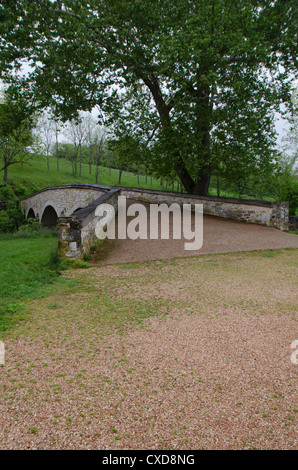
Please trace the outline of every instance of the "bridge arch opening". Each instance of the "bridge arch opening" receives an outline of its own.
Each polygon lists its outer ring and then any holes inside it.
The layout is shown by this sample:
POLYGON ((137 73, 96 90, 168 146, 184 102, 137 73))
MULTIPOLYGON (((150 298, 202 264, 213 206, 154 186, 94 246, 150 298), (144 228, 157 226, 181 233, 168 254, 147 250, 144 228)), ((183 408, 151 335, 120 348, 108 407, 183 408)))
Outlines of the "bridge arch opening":
POLYGON ((53 207, 49 205, 49 206, 46 207, 43 213, 41 221, 44 227, 51 229, 52 229, 56 228, 57 222, 58 217, 56 211, 53 207))
POLYGON ((35 219, 36 218, 35 215, 34 210, 31 208, 30 208, 27 214, 27 221, 30 217, 31 218, 35 219))

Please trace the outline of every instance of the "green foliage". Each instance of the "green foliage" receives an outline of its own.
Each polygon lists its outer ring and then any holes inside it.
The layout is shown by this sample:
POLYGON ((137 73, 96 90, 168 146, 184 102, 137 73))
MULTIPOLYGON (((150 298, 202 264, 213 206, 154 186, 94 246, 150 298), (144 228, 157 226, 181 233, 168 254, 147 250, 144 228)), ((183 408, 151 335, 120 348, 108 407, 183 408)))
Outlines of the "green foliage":
POLYGON ((0 208, 6 211, 9 207, 13 206, 14 207, 17 201, 17 197, 15 192, 12 186, 10 185, 0 185, 0 208))
POLYGON ((33 120, 28 107, 24 100, 15 101, 9 100, 0 105, 0 171, 4 171, 4 182, 7 182, 8 169, 10 166, 20 162, 25 163, 30 159, 31 155, 29 148, 32 147, 34 141, 32 133, 33 120))
POLYGON ((290 216, 294 216, 298 210, 298 187, 297 164, 297 152, 293 155, 282 154, 280 158, 275 180, 275 190, 274 192, 278 200, 283 201, 289 201, 289 212, 290 216))
POLYGON ((15 229, 15 226, 13 222, 13 219, 11 219, 7 212, 2 210, 1 212, 0 210, 0 233, 11 232, 15 229))
POLYGON ((80 260, 76 260, 70 263, 72 264, 70 266, 75 269, 86 269, 90 268, 89 264, 85 261, 80 260))
POLYGON ((86 2, 81 0, 67 0, 61 9, 61 0, 13 0, 2 5, 0 27, 3 49, 0 60, 0 71, 6 79, 11 81, 14 89, 33 99, 40 107, 53 106, 57 115, 66 120, 77 116, 79 110, 90 110, 96 106, 101 110, 102 121, 118 137, 136 139, 151 150, 146 155, 146 163, 153 167, 157 175, 171 178, 177 174, 188 192, 207 195, 211 176, 222 161, 226 167, 226 176, 238 181, 238 175, 257 166, 262 172, 269 171, 275 156, 273 150, 275 142, 273 113, 280 110, 281 103, 290 108, 290 83, 293 76, 297 76, 295 31, 297 4, 294 0, 240 0, 236 2, 217 0, 195 1, 183 0, 174 3, 170 0, 108 0, 86 2), (34 73, 19 81, 9 72, 25 58, 37 66, 34 73))
POLYGON ((279 200, 284 201, 288 201, 289 203, 289 215, 292 216, 296 215, 296 213, 298 209, 298 181, 292 177, 293 178, 288 178, 282 179, 279 183, 279 200))
POLYGON ((28 232, 34 232, 42 230, 42 223, 32 218, 27 219, 27 224, 25 224, 20 226, 18 230, 19 233, 28 232))
POLYGON ((0 107, 0 135, 2 139, 6 138, 11 136, 15 130, 18 130, 24 128, 31 129, 32 119, 27 102, 24 100, 19 99, 16 101, 9 98, 0 107))
POLYGON ((18 207, 18 198, 15 192, 15 188, 11 186, 7 185, 0 185, 0 233, 12 232, 18 229, 18 227, 24 222, 24 217, 22 213, 18 207))

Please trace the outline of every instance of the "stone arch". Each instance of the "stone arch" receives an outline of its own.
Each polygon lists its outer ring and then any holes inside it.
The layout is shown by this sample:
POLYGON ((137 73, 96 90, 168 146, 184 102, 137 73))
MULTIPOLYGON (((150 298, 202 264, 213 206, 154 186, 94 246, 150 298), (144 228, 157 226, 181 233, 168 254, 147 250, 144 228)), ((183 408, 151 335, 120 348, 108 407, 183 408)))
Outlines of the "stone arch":
POLYGON ((52 228, 56 228, 58 216, 56 211, 52 205, 47 205, 44 210, 41 219, 41 221, 44 227, 54 229, 52 228))
POLYGON ((28 220, 30 218, 36 219, 35 213, 33 209, 34 208, 29 208, 28 212, 27 213, 26 220, 28 220))

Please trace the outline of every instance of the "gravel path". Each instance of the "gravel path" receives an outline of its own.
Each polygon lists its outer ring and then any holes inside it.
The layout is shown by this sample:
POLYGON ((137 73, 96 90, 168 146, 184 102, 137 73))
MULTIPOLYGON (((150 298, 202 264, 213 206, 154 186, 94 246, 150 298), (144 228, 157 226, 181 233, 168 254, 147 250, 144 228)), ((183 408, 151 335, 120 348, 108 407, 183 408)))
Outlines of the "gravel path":
POLYGON ((81 285, 76 291, 58 291, 51 296, 31 302, 31 321, 19 325, 14 334, 5 338, 6 364, 1 368, 0 407, 1 418, 0 449, 297 449, 297 378, 298 366, 291 361, 291 343, 298 339, 297 320, 297 250, 283 250, 277 253, 237 253, 124 265, 101 266, 86 270, 68 271, 66 275, 81 285), (132 311, 136 318, 132 323, 119 320, 132 311))

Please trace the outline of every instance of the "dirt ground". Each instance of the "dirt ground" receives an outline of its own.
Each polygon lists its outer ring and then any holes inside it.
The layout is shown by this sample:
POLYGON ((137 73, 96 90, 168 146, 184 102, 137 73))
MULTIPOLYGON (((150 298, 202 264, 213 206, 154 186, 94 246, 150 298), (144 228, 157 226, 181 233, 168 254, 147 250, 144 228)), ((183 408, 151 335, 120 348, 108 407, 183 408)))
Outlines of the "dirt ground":
MULTIPOLYGON (((203 215, 203 244, 201 249, 192 251, 184 249, 185 239, 176 240, 172 239, 173 228, 170 220, 170 239, 146 240, 139 239, 135 240, 128 239, 124 240, 107 240, 102 248, 98 250, 92 261, 93 265, 104 264, 109 264, 166 259, 194 256, 206 254, 222 253, 257 250, 287 248, 298 248, 298 236, 293 234, 286 233, 274 228, 248 223, 236 221, 208 215, 203 215)), ((142 203, 147 209, 148 218, 147 220, 149 228, 149 203, 142 203)), ((134 217, 127 217, 127 225, 134 217)), ((194 230, 194 217, 192 217, 192 227, 194 230)), ((136 201, 129 200, 128 206, 136 201)))
POLYGON ((269 252, 258 251, 205 256, 68 270, 64 275, 77 282, 78 289, 69 291, 58 290, 51 295, 30 302, 30 320, 19 324, 12 335, 5 339, 5 366, 0 367, 0 449, 34 449, 169 450, 220 450, 282 449, 297 450, 297 381, 298 365, 292 361, 294 350, 292 344, 297 338, 297 250, 288 249, 269 252))
POLYGON ((204 216, 204 245, 199 252, 184 251, 184 240, 119 240, 106 242, 96 254, 91 268, 67 270, 63 276, 74 284, 62 286, 50 295, 28 302, 29 316, 27 321, 20 322, 5 340, 5 365, 0 367, 0 450, 67 450, 253 450, 298 450, 297 433, 297 286, 298 250, 256 251, 278 248, 298 248, 298 236, 261 226, 204 216))

